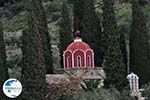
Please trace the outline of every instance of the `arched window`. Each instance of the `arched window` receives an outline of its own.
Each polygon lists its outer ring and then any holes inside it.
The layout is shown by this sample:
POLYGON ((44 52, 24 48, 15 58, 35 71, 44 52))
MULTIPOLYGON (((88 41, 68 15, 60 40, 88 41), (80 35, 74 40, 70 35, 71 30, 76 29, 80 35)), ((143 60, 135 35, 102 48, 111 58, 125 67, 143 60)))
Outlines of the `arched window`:
POLYGON ((90 67, 91 67, 91 60, 89 55, 88 54, 87 61, 87 66, 90 67))
POLYGON ((67 58, 67 68, 71 68, 71 59, 69 55, 67 58))
POLYGON ((77 67, 79 67, 80 69, 81 65, 81 56, 77 56, 77 67))

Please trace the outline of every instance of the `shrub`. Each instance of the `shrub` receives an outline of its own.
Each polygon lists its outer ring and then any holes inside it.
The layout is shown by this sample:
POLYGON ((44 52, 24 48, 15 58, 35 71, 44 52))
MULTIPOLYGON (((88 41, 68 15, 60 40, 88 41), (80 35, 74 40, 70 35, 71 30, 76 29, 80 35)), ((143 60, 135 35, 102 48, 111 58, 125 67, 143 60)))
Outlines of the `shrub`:
POLYGON ((119 99, 120 95, 119 93, 115 91, 114 93, 114 91, 112 92, 111 90, 99 89, 100 90, 88 91, 87 92, 81 91, 79 92, 74 95, 66 97, 65 100, 121 100, 119 99))
POLYGON ((144 89, 143 93, 143 97, 147 97, 148 99, 146 100, 150 100, 150 83, 147 83, 149 84, 145 84, 143 87, 144 89))
MULTIPOLYGON (((73 95, 79 91, 79 89, 77 85, 79 81, 78 79, 74 79, 70 81, 62 80, 64 81, 59 83, 55 82, 48 84, 48 88, 49 90, 47 96, 46 94, 46 98, 48 98, 50 100, 64 100, 66 96, 67 98, 68 94, 69 96, 73 95)), ((53 81, 55 81, 54 79, 53 81)))
POLYGON ((85 91, 95 91, 93 90, 98 89, 101 82, 101 80, 96 80, 92 79, 94 80, 83 80, 83 83, 80 84, 81 88, 85 91))
POLYGON ((65 99, 64 98, 60 100, 129 100, 130 100, 129 96, 127 95, 129 92, 127 93, 126 89, 125 91, 124 89, 123 93, 121 93, 117 90, 114 88, 108 89, 104 89, 100 88, 102 89, 96 89, 92 91, 85 91, 87 92, 83 91, 77 92, 76 94, 67 96, 66 97, 65 99))

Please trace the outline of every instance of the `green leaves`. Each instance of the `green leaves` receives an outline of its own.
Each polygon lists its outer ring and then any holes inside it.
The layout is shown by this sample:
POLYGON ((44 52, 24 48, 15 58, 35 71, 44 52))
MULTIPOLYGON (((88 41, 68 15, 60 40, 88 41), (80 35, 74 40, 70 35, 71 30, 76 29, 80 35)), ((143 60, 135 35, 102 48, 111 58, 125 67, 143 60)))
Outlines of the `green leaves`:
POLYGON ((99 88, 101 89, 95 89, 92 91, 81 91, 75 94, 70 96, 66 96, 63 100, 130 100, 129 97, 129 95, 124 94, 123 96, 122 93, 121 93, 117 90, 113 88, 109 89, 105 89, 99 88))
POLYGON ((83 80, 83 83, 80 83, 81 88, 85 91, 93 91, 98 88, 98 87, 101 82, 101 80, 98 80, 93 79, 89 80, 83 80))
POLYGON ((143 89, 144 87, 143 95, 144 97, 148 97, 148 100, 149 100, 150 96, 150 83, 148 83, 142 86, 143 89))

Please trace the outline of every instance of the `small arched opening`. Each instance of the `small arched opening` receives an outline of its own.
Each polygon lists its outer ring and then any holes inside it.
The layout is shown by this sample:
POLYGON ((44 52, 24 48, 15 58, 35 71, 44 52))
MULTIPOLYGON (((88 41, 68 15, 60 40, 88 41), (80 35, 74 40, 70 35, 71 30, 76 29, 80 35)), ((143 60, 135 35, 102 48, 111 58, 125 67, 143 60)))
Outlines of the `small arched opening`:
POLYGON ((71 68, 71 57, 69 55, 67 58, 67 68, 71 68))
POLYGON ((81 56, 78 55, 77 58, 77 66, 79 69, 82 65, 81 60, 81 56))
POLYGON ((91 58, 88 54, 87 61, 87 67, 91 67, 91 58))

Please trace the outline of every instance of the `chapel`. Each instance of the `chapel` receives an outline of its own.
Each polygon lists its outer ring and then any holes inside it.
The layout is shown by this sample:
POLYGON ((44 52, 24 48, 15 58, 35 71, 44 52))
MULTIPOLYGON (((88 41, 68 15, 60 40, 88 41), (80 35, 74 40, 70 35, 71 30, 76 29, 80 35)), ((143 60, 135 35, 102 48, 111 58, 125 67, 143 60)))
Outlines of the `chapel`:
POLYGON ((101 82, 100 87, 103 86, 103 82, 106 77, 105 78, 105 73, 102 67, 96 67, 94 63, 94 52, 90 46, 90 45, 82 41, 81 34, 80 36, 80 31, 76 31, 74 39, 66 48, 66 49, 63 53, 63 67, 65 68, 56 69, 56 73, 57 71, 63 72, 61 74, 55 73, 56 74, 50 74, 46 75, 46 79, 49 84, 56 83, 60 83, 64 81, 65 80, 69 82, 71 78, 72 79, 90 80, 93 79, 101 79, 101 82))

